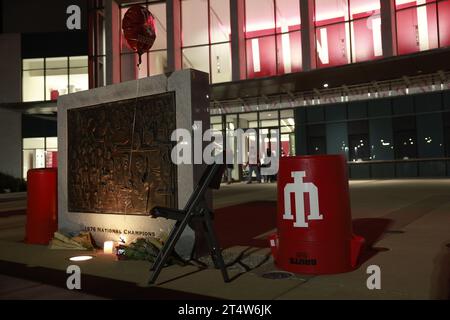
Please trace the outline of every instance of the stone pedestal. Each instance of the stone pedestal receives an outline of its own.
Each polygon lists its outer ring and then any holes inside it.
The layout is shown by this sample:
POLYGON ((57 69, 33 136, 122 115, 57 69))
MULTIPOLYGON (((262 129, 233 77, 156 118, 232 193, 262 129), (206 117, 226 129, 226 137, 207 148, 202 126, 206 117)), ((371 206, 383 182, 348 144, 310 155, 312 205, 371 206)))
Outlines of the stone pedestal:
MULTIPOLYGON (((169 141, 174 129, 183 128, 193 132, 193 121, 202 121, 204 130, 209 128, 208 98, 209 88, 208 74, 194 70, 185 70, 172 73, 90 90, 60 97, 58 101, 58 207, 59 229, 64 232, 90 231, 99 245, 108 240, 117 241, 123 235, 128 243, 139 237, 156 236, 169 233, 174 222, 163 219, 152 219, 147 214, 153 206, 184 207, 204 169, 203 165, 176 165, 172 163, 170 155, 175 142, 169 141)), ((176 248, 177 252, 185 258, 190 257, 196 234, 190 229, 184 233, 176 248)))

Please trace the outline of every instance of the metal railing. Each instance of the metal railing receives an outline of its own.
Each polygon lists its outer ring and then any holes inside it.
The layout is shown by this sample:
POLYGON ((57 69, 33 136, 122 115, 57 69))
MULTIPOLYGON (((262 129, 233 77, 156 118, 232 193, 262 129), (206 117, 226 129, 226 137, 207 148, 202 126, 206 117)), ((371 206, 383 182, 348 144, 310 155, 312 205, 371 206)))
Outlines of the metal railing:
POLYGON ((247 98, 243 98, 221 101, 211 101, 209 110, 211 115, 249 112, 292 108, 299 107, 309 107, 321 105, 341 103, 401 96, 431 92, 441 91, 450 89, 450 72, 440 71, 436 73, 411 77, 405 77, 398 79, 383 81, 375 81, 368 83, 350 86, 343 86, 335 88, 329 88, 315 89, 310 91, 291 93, 284 93, 270 96, 247 98))

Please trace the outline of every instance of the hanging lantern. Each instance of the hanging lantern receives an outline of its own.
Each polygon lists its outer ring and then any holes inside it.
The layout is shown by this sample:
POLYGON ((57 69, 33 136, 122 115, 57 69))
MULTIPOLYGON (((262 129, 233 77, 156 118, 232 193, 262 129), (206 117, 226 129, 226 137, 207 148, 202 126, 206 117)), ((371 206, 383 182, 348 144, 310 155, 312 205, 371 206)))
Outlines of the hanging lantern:
POLYGON ((156 38, 155 18, 146 8, 139 5, 133 5, 126 12, 122 22, 123 33, 129 47, 139 55, 139 62, 138 67, 142 61, 142 54, 149 51, 155 42, 156 38))

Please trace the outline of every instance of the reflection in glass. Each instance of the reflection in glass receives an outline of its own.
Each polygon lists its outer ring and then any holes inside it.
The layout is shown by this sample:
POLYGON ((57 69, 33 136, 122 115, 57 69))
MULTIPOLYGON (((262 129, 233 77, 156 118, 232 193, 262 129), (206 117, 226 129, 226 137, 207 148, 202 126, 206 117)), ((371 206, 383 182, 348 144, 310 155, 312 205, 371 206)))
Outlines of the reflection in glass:
POLYGON ((166 72, 167 70, 167 51, 165 50, 163 51, 156 51, 152 52, 152 50, 149 54, 149 74, 150 76, 162 74, 166 72))
POLYGON ((206 72, 206 73, 210 73, 209 66, 209 46, 203 46, 201 47, 186 48, 182 50, 183 58, 183 69, 191 68, 206 72))
MULTIPOLYGON (((405 2, 397 2, 397 30, 398 54, 405 54, 432 49, 438 47, 437 21, 436 8, 436 4, 423 5, 421 6, 404 9, 405 2)), ((419 3, 425 3, 425 1, 416 1, 419 3)), ((407 4, 405 5, 410 5, 410 0, 407 4)))
POLYGON ((181 0, 182 26, 182 41, 183 47, 191 46, 209 44, 208 23, 208 1, 200 0, 181 0))
POLYGON ((230 36, 231 32, 230 21, 230 10, 229 1, 217 0, 210 0, 210 17, 211 21, 210 24, 211 39, 211 43, 226 42, 232 41, 230 36))
POLYGON ((45 92, 44 88, 45 84, 44 70, 32 70, 28 71, 24 70, 23 75, 22 84, 23 82, 22 94, 23 102, 40 101, 45 101, 45 92))
POLYGON ((216 83, 227 82, 232 80, 232 74, 231 51, 231 47, 230 43, 225 43, 223 44, 211 45, 211 65, 212 69, 211 71, 212 83, 216 83))

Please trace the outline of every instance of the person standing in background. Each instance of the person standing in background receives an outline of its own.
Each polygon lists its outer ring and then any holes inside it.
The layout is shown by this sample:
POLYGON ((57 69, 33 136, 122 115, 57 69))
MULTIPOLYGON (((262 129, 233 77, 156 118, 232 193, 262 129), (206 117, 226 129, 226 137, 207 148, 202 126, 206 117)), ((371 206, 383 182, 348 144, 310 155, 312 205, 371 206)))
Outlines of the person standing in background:
POLYGON ((257 154, 253 154, 252 152, 249 152, 249 160, 247 164, 249 171, 247 182, 247 184, 251 184, 252 182, 252 177, 254 171, 256 174, 256 181, 257 183, 261 183, 260 164, 260 162, 257 156, 257 154))
POLYGON ((232 174, 234 167, 234 155, 232 150, 230 149, 232 148, 228 148, 226 152, 226 159, 225 159, 227 171, 227 183, 229 186, 232 182, 232 174))

